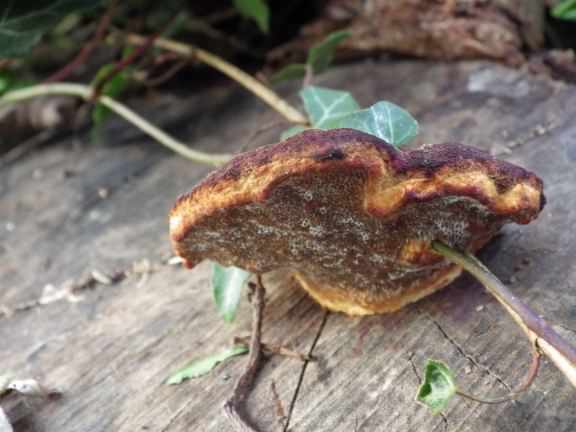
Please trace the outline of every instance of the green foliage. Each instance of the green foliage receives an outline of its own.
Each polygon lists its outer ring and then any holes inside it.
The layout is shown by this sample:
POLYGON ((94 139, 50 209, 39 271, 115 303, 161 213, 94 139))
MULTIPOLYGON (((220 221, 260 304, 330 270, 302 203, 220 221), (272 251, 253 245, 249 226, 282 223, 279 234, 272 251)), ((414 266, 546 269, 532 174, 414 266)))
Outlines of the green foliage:
POLYGON ((418 389, 417 400, 431 409, 434 414, 438 414, 445 409, 449 401, 456 393, 457 389, 452 372, 443 362, 432 360, 428 360, 425 367, 425 372, 424 381, 418 389))
POLYGON ((307 64, 312 67, 313 73, 318 74, 324 72, 332 62, 334 57, 336 46, 351 35, 348 31, 338 31, 330 34, 320 43, 312 47, 308 53, 307 64))
POLYGON ((361 109, 357 102, 349 92, 333 90, 309 85, 300 92, 307 113, 313 126, 320 129, 349 128, 356 129, 376 136, 395 146, 399 146, 408 142, 418 134, 418 123, 407 111, 390 102, 382 101, 366 109, 361 109))
POLYGON ((11 71, 9 70, 0 70, 0 96, 7 92, 32 85, 33 81, 20 79, 11 71))
POLYGON ((323 72, 329 67, 333 60, 335 50, 338 44, 351 35, 346 31, 338 31, 330 34, 322 41, 318 44, 311 47, 308 53, 307 60, 305 64, 298 63, 290 64, 285 67, 275 74, 271 79, 274 84, 285 80, 300 79, 305 76, 308 68, 314 74, 319 74, 323 72))
POLYGON ((190 364, 181 370, 170 376, 166 383, 171 385, 175 384, 179 384, 185 380, 199 377, 208 373, 216 367, 220 363, 232 357, 247 353, 249 347, 240 345, 238 346, 234 346, 223 351, 195 361, 190 364))
POLYGON ((306 64, 294 63, 286 66, 279 71, 275 74, 270 79, 272 83, 278 83, 284 81, 299 79, 303 78, 306 74, 306 64))
POLYGON ((303 101, 305 109, 313 126, 322 129, 330 129, 338 127, 338 120, 349 114, 360 110, 360 106, 349 92, 336 90, 314 86, 307 86, 300 92, 300 96, 303 101))
POLYGON ((264 33, 269 33, 270 10, 265 0, 234 0, 234 6, 240 13, 242 15, 247 18, 252 19, 256 22, 259 28, 264 33))
POLYGON ((378 137, 395 146, 403 145, 413 139, 418 133, 418 123, 407 111, 394 104, 385 101, 381 101, 366 109, 358 111, 342 117, 336 122, 335 127, 356 129, 378 137))
MULTIPOLYGON (((104 84, 102 90, 102 94, 110 97, 115 98, 118 96, 127 88, 128 84, 129 69, 125 68, 120 71, 104 84)), ((102 125, 104 121, 110 113, 110 110, 100 103, 97 103, 92 112, 92 121, 95 127, 97 128, 102 125)), ((115 65, 113 64, 104 64, 97 72, 92 84, 95 85, 109 74, 114 69, 115 65)))
POLYGON ((251 275, 251 273, 233 266, 229 267, 224 267, 216 263, 213 263, 212 283, 214 299, 219 313, 227 322, 231 322, 235 319, 236 313, 240 300, 243 287, 251 275))
POLYGON ((68 14, 93 8, 101 4, 101 0, 27 0, 21 1, 9 0, 4 2, 0 10, 0 58, 13 58, 25 56, 40 40, 43 35, 54 27, 62 19, 68 14))
POLYGON ((564 0, 553 7, 551 12, 554 17, 566 20, 576 21, 576 0, 564 0))

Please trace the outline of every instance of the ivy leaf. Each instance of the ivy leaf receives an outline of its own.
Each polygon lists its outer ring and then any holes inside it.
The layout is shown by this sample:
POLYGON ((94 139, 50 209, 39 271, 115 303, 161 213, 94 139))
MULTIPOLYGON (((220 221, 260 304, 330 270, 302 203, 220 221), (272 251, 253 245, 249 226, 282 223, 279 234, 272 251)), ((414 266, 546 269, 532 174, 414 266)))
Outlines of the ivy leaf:
POLYGON ((300 79, 306 76, 306 66, 310 67, 313 73, 319 74, 325 71, 333 61, 336 46, 345 39, 351 35, 346 31, 338 31, 330 34, 320 43, 311 47, 309 51, 306 64, 296 63, 287 65, 282 69, 271 77, 271 82, 275 84, 279 82, 287 80, 300 79))
POLYGON ((234 0, 234 5, 240 14, 247 18, 252 19, 256 22, 260 30, 264 33, 269 33, 269 19, 270 13, 269 8, 265 0, 234 0))
POLYGON ((303 78, 306 74, 306 64, 294 63, 296 64, 290 64, 286 66, 276 73, 269 80, 274 84, 284 81, 289 80, 299 79, 303 78))
POLYGON ((305 127, 301 125, 296 125, 294 126, 293 126, 281 133, 280 138, 282 140, 284 140, 301 132, 308 129, 308 128, 305 127))
POLYGON ((215 301, 219 314, 228 322, 232 322, 235 318, 236 313, 240 300, 243 286, 252 274, 237 267, 225 267, 213 262, 212 286, 215 301))
POLYGON ((50 30, 62 19, 68 14, 94 8, 101 4, 101 0, 38 0, 32 1, 28 0, 20 1, 13 0, 4 2, 3 6, 0 10, 0 58, 13 58, 25 56, 40 40, 43 35, 50 30))
POLYGON ((7 92, 33 85, 34 83, 33 81, 20 79, 12 71, 6 70, 0 70, 0 96, 7 92))
POLYGON ((223 351, 195 361, 190 364, 181 370, 172 375, 166 382, 169 385, 179 384, 185 380, 199 377, 208 373, 216 367, 220 363, 232 357, 247 353, 248 351, 248 347, 243 345, 237 345, 239 346, 234 346, 223 351))
POLYGON ((425 405, 432 410, 433 414, 437 414, 445 409, 449 401, 456 393, 457 389, 452 372, 443 362, 432 360, 428 360, 425 367, 425 372, 424 381, 418 389, 417 400, 425 405))
POLYGON ((349 92, 342 91, 313 86, 307 86, 300 92, 300 96, 303 100, 305 109, 314 127, 322 129, 331 129, 337 127, 343 127, 337 124, 342 117, 359 110, 360 106, 349 92))
MULTIPOLYGON (((102 95, 105 95, 114 98, 120 95, 128 86, 128 70, 121 70, 105 83, 102 89, 102 95)), ((92 120, 95 127, 99 127, 110 113, 110 110, 100 103, 97 103, 92 112, 92 120)), ((114 64, 105 64, 98 70, 92 83, 95 84, 107 76, 115 66, 114 64)))
POLYGON ((552 15, 557 18, 567 20, 576 20, 576 0, 564 0, 552 8, 552 15))
POLYGON ((415 137, 418 133, 419 128, 416 120, 407 111, 392 103, 384 101, 381 101, 368 108, 337 119, 335 127, 356 129, 376 136, 395 146, 399 146, 406 143, 415 137))
POLYGON ((346 31, 338 31, 330 34, 321 42, 310 49, 308 55, 307 64, 311 66, 313 71, 318 74, 324 72, 332 62, 334 57, 334 53, 337 45, 350 36, 350 32, 346 31))

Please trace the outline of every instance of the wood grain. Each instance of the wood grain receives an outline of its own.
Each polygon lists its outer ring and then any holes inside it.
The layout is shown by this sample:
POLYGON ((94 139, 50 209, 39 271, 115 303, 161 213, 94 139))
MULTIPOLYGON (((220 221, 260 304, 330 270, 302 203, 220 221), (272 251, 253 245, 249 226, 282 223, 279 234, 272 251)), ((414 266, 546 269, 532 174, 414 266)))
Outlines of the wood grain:
MULTIPOLYGON (((233 336, 248 334, 250 312, 244 300, 237 325, 225 325, 215 313, 208 281, 210 268, 205 263, 191 272, 168 264, 167 212, 178 194, 189 190, 208 171, 159 148, 118 120, 110 123, 103 144, 92 144, 82 135, 39 150, 3 168, 0 173, 0 304, 0 367, 23 376, 33 376, 66 392, 62 400, 37 404, 15 424, 17 431, 73 432, 120 431, 227 431, 231 429, 221 410, 247 358, 239 357, 217 368, 212 374, 179 386, 163 385, 169 374, 196 357, 211 353, 230 343, 233 336), (108 285, 97 282, 85 284, 93 270, 126 275, 121 281, 108 285), (46 304, 37 304, 49 283, 57 290, 71 288, 74 294, 46 304)), ((247 409, 263 431, 282 431, 279 405, 287 415, 295 390, 300 386, 290 421, 290 431, 571 431, 576 429, 575 393, 559 374, 546 363, 532 390, 518 402, 488 407, 456 399, 443 416, 434 416, 413 400, 425 358, 441 359, 453 367, 463 388, 488 397, 504 394, 520 382, 530 362, 528 345, 518 328, 477 284, 465 276, 445 290, 396 314, 354 319, 331 313, 320 333, 324 313, 286 275, 276 274, 266 277, 269 296, 264 325, 264 340, 307 352, 318 337, 314 353, 319 360, 308 364, 300 382, 302 361, 272 356, 265 364, 247 409)), ((511 226, 480 255, 484 262, 568 338, 576 343, 576 263, 576 209, 576 88, 486 63, 441 64, 401 61, 359 64, 334 70, 319 80, 320 85, 351 90, 365 106, 383 98, 407 107, 421 122, 420 142, 456 141, 484 148, 538 173, 544 180, 548 203, 540 219, 527 227, 511 226)), ((198 149, 228 151, 240 147, 253 128, 276 118, 258 102, 233 87, 139 104, 144 113, 198 149)), ((261 134, 259 144, 273 139, 277 130, 261 134)))

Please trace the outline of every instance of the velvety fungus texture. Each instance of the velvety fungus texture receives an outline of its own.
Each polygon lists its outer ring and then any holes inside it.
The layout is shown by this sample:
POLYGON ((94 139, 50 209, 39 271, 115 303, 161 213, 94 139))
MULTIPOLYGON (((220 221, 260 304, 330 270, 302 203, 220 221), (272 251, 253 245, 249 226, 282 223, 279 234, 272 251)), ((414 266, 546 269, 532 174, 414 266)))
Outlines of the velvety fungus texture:
POLYGON ((544 204, 542 181, 535 175, 515 165, 495 159, 485 152, 458 144, 439 144, 408 151, 401 151, 373 136, 352 129, 336 129, 331 131, 309 130, 284 141, 239 155, 226 165, 212 173, 189 193, 179 198, 170 215, 170 233, 175 251, 190 268, 205 258, 228 266, 233 265, 255 273, 262 273, 281 268, 290 269, 304 289, 318 302, 329 309, 355 315, 392 312, 445 286, 460 274, 461 268, 448 262, 431 249, 431 241, 438 240, 462 250, 476 252, 507 222, 526 224, 536 218, 544 204))

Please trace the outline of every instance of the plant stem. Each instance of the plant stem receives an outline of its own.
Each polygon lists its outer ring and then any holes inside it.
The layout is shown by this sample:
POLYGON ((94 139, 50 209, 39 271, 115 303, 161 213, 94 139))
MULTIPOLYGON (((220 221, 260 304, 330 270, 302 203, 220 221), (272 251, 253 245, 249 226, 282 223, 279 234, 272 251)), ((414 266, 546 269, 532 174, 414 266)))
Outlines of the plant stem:
POLYGON ((491 399, 487 399, 475 396, 460 390, 456 390, 456 394, 467 399, 477 402, 487 404, 498 404, 514 400, 529 388, 537 375, 539 369, 541 354, 537 347, 533 345, 532 362, 524 381, 516 390, 502 397, 491 399))
MULTIPOLYGON (((291 349, 283 345, 261 342, 261 349, 265 354, 270 355, 278 355, 282 356, 310 362, 314 361, 314 358, 305 353, 302 353, 291 349)), ((235 337, 233 341, 233 345, 243 345, 245 346, 249 344, 249 337, 235 337)))
MULTIPOLYGON (((97 101, 125 119, 150 136, 162 144, 180 155, 196 162, 212 166, 219 166, 231 159, 233 155, 225 154, 211 154, 194 150, 190 148, 185 144, 177 140, 152 124, 136 113, 124 105, 108 96, 103 95, 98 97, 97 101)), ((18 102, 36 97, 48 95, 70 95, 80 97, 89 102, 93 93, 91 87, 86 85, 66 83, 52 83, 32 86, 9 92, 0 98, 0 105, 18 102)))
POLYGON ((231 421, 235 429, 240 432, 258 432, 250 423, 244 411, 244 406, 255 381, 262 358, 262 345, 261 341, 263 316, 265 305, 265 289, 262 280, 262 276, 258 274, 256 284, 249 285, 254 291, 251 302, 253 311, 252 324, 252 331, 250 343, 249 359, 244 371, 237 382, 232 395, 226 402, 224 406, 224 410, 227 416, 231 421))
MULTIPOLYGON (((289 122, 297 124, 308 124, 308 119, 299 111, 283 99, 271 89, 250 75, 240 69, 217 56, 195 46, 163 38, 157 38, 154 42, 154 46, 170 51, 174 52, 186 57, 193 57, 213 67, 231 78, 243 86, 261 99, 271 107, 286 118, 289 122)), ((136 34, 129 34, 125 36, 128 44, 141 45, 146 43, 147 38, 136 34)))
POLYGON ((465 252, 460 252, 441 242, 434 241, 431 246, 436 252, 447 258, 454 263, 461 266, 479 280, 485 287, 505 308, 524 331, 534 346, 541 350, 557 367, 566 377, 575 388, 576 386, 576 349, 566 341, 529 307, 519 299, 487 268, 475 257, 465 252))
POLYGON ((91 40, 83 44, 83 47, 73 60, 67 64, 61 69, 44 81, 47 83, 58 81, 65 79, 79 66, 84 63, 93 51, 103 39, 110 25, 112 17, 117 6, 118 0, 111 0, 105 13, 101 18, 98 24, 95 34, 91 40))

